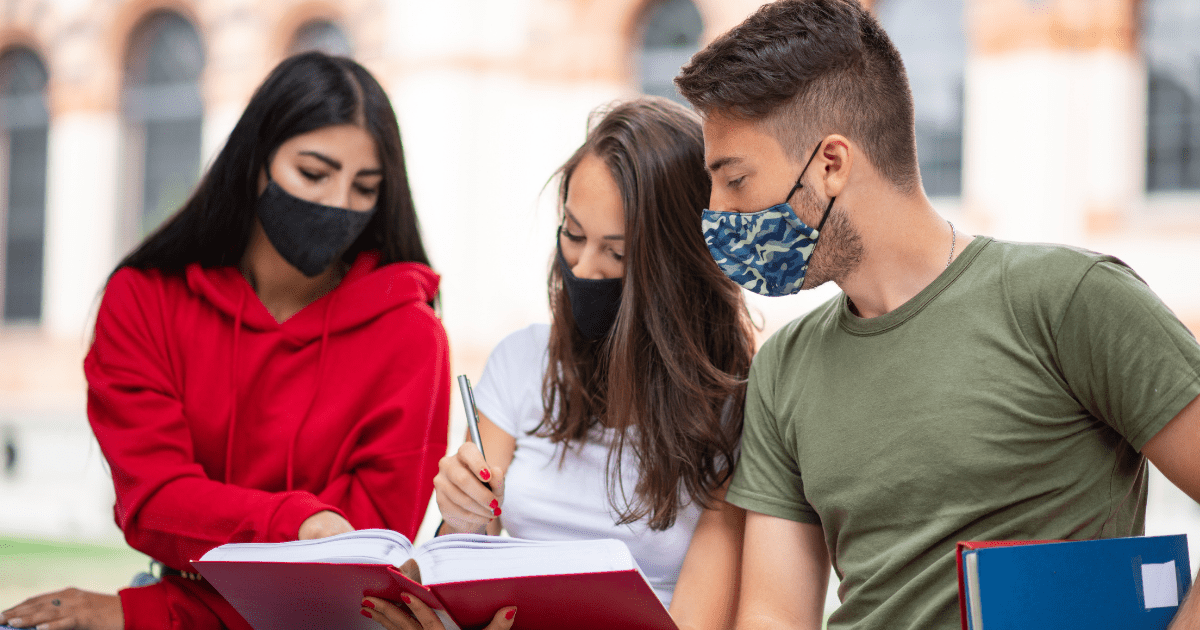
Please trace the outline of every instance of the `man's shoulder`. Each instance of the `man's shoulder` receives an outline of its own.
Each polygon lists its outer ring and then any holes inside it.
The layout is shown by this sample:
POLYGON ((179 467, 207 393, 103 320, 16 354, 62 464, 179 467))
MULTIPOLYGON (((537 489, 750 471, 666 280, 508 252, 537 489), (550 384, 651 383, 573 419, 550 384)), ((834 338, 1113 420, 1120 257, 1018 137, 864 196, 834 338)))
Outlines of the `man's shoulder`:
POLYGON ((1076 282, 1092 267, 1098 263, 1113 263, 1126 266, 1121 260, 1113 256, 1069 245, 1046 243, 1033 243, 993 240, 988 245, 984 260, 991 260, 993 264, 998 264, 1005 276, 1011 278, 1016 277, 1034 282, 1076 282))
POLYGON ((1121 269, 1131 276, 1137 277, 1123 261, 1113 256, 1073 246, 1057 244, 1012 242, 996 240, 989 243, 979 262, 985 263, 979 273, 992 276, 1000 285, 995 288, 1001 291, 1006 300, 1018 307, 1022 304, 1045 313, 1057 312, 1068 304, 1085 277, 1097 266, 1107 266, 1121 269))

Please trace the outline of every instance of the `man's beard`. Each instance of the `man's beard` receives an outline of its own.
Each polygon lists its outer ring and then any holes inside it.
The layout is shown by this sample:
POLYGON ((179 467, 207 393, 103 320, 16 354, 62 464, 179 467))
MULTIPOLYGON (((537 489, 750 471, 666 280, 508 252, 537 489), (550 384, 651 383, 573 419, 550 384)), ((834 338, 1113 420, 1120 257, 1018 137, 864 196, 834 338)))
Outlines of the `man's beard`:
MULTIPOLYGON (((864 254, 862 238, 850 221, 845 211, 835 203, 820 232, 807 269, 802 289, 812 289, 831 281, 839 284, 861 264, 864 254)), ((799 195, 798 203, 805 211, 804 215, 820 217, 826 206, 820 203, 811 189, 803 188, 798 191, 799 195)))

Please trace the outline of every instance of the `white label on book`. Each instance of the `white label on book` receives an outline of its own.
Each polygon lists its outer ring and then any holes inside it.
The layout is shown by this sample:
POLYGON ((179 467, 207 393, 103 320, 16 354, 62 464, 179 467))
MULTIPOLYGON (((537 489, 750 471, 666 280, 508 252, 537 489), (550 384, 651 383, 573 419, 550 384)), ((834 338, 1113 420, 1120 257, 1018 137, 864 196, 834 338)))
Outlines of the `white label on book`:
POLYGON ((1141 568, 1145 609, 1150 609, 1168 607, 1177 607, 1179 603, 1179 596, 1175 561, 1173 560, 1165 563, 1153 564, 1143 564, 1141 568))

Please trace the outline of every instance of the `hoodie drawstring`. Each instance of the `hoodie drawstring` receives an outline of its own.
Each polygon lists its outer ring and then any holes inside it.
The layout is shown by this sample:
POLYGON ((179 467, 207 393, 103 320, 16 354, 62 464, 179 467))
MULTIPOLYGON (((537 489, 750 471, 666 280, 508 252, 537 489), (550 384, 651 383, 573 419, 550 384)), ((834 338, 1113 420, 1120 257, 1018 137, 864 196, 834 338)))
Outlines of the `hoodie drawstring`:
POLYGON ((224 479, 225 484, 231 483, 232 474, 233 446, 237 420, 238 397, 237 376, 239 341, 243 313, 247 295, 243 292, 236 312, 234 324, 230 372, 231 400, 231 406, 226 445, 224 479))
POLYGON ((326 353, 330 329, 329 323, 338 295, 336 289, 329 294, 329 301, 324 315, 316 381, 313 396, 304 415, 302 416, 290 442, 287 456, 286 479, 286 491, 292 491, 294 487, 294 456, 301 430, 311 414, 324 382, 324 374, 326 366, 326 353))

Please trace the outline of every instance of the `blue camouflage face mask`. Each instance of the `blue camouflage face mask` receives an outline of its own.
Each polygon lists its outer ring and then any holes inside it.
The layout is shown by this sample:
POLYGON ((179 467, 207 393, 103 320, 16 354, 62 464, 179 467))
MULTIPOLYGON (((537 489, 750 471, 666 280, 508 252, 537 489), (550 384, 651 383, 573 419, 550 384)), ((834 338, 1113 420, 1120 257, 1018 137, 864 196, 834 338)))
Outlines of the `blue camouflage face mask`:
POLYGON ((808 160, 784 202, 755 213, 721 212, 704 209, 702 221, 704 237, 711 254, 725 275, 748 290, 767 296, 782 296, 797 293, 802 288, 809 263, 821 229, 829 215, 835 198, 831 198, 818 226, 812 228, 799 219, 788 202, 798 189, 803 187, 802 180, 804 173, 820 148, 820 143, 808 160))

